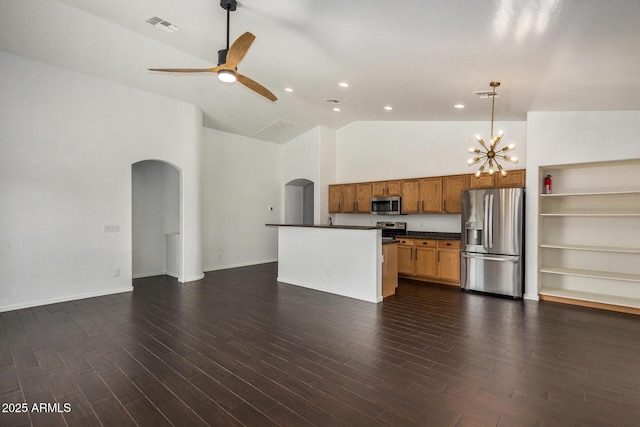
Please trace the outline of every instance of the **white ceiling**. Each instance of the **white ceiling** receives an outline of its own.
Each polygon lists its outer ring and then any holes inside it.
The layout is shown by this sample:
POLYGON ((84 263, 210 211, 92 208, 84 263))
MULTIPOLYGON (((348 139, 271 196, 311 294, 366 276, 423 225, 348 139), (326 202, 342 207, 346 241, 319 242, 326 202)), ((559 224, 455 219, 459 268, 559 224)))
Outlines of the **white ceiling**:
POLYGON ((250 137, 277 120, 292 122, 294 126, 265 139, 282 144, 320 124, 335 129, 357 120, 490 120, 490 102, 473 94, 477 90, 490 90, 489 81, 501 80, 496 107, 496 120, 525 120, 528 111, 635 110, 640 109, 640 0, 348 0, 240 0, 236 11, 231 13, 231 41, 248 30, 257 37, 238 70, 270 89, 280 99, 274 104, 237 84, 225 85, 212 74, 177 75, 148 72, 146 68, 207 67, 217 66, 217 51, 226 45, 226 13, 215 0, 0 0, 0 49, 13 53, 194 104, 203 109, 206 126, 250 137), (145 22, 149 16, 158 16, 182 28, 171 35, 145 22), (326 99, 339 99, 341 112, 334 112, 326 99), (457 102, 467 106, 462 111, 452 108, 457 102), (343 80, 351 85, 346 89, 337 86, 343 80), (393 105, 393 111, 384 111, 384 105, 393 105), (284 92, 285 86, 295 89, 293 93, 284 92))

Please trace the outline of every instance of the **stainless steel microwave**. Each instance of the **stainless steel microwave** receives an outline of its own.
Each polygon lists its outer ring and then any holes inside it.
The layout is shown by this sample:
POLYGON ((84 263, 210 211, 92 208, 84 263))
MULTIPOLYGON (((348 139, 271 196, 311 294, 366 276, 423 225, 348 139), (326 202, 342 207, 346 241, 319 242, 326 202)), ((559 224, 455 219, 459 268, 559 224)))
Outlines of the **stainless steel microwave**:
POLYGON ((385 197, 373 197, 371 200, 371 214, 397 215, 401 214, 401 196, 387 196, 385 197))

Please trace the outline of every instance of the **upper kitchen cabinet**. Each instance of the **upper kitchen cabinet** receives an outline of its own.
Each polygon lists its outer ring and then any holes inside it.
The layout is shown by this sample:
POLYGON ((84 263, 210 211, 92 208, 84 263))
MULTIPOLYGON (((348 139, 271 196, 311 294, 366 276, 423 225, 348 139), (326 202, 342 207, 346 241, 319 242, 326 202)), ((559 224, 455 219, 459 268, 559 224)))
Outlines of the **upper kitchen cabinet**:
POLYGON ((340 213, 342 208, 342 185, 329 185, 329 213, 340 213))
POLYGON ((412 213, 435 213, 442 212, 442 177, 436 177, 434 178, 427 178, 403 180, 402 185, 402 212, 407 214, 412 213))
POLYGON ((360 183, 356 185, 356 212, 361 213, 371 213, 372 183, 360 183))
POLYGON ((380 181, 371 183, 372 189, 372 197, 396 196, 400 196, 402 188, 402 180, 395 180, 391 181, 380 181))
POLYGON ((477 177, 473 174, 469 175, 468 182, 468 189, 493 188, 518 187, 525 187, 526 181, 525 170, 509 170, 507 176, 505 177, 498 173, 493 175, 483 174, 479 177, 477 177))
POLYGON ((357 184, 342 184, 342 213, 355 213, 357 210, 357 184))
POLYGON ((424 213, 437 213, 442 212, 443 190, 443 178, 439 177, 433 178, 424 178, 420 180, 420 188, 422 211, 424 213))
POLYGON ((496 187, 525 187, 526 181, 525 170, 510 170, 504 178, 501 174, 495 174, 494 179, 496 187))
POLYGON ((494 175, 483 174, 479 177, 477 177, 473 174, 469 176, 469 182, 468 189, 472 189, 493 188, 494 186, 494 175))
POLYGON ((468 175, 455 175, 453 176, 446 176, 442 178, 442 212, 447 213, 461 213, 461 199, 462 191, 467 190, 468 175))

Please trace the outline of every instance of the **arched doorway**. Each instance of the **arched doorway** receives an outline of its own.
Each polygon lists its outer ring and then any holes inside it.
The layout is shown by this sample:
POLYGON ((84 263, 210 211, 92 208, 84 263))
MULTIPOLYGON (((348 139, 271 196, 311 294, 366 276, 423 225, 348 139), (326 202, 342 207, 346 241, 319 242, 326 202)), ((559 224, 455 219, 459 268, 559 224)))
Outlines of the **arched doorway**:
POLYGON ((182 270, 180 228, 181 171, 171 164, 156 160, 145 160, 132 164, 132 278, 146 277, 166 274, 179 279, 182 275, 182 270))
POLYGON ((299 224, 312 225, 314 222, 314 183, 306 179, 296 179, 289 182, 285 185, 285 224, 299 224))

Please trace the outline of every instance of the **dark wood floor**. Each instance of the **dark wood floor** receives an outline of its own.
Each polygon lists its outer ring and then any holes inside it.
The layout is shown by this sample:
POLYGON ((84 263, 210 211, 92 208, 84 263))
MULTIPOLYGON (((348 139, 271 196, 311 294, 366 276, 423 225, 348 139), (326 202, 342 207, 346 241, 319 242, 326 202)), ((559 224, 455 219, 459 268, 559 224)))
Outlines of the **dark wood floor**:
POLYGON ((210 273, 202 281, 181 285, 167 276, 134 281, 135 292, 2 313, 0 317, 0 425, 87 426, 165 425, 330 426, 571 426, 640 426, 640 317, 545 302, 523 302, 465 293, 450 287, 403 281, 396 294, 379 305, 276 283, 276 263, 210 273), (33 403, 53 403, 42 412, 34 411, 33 403), (27 403, 27 413, 16 413, 16 404, 27 403))

